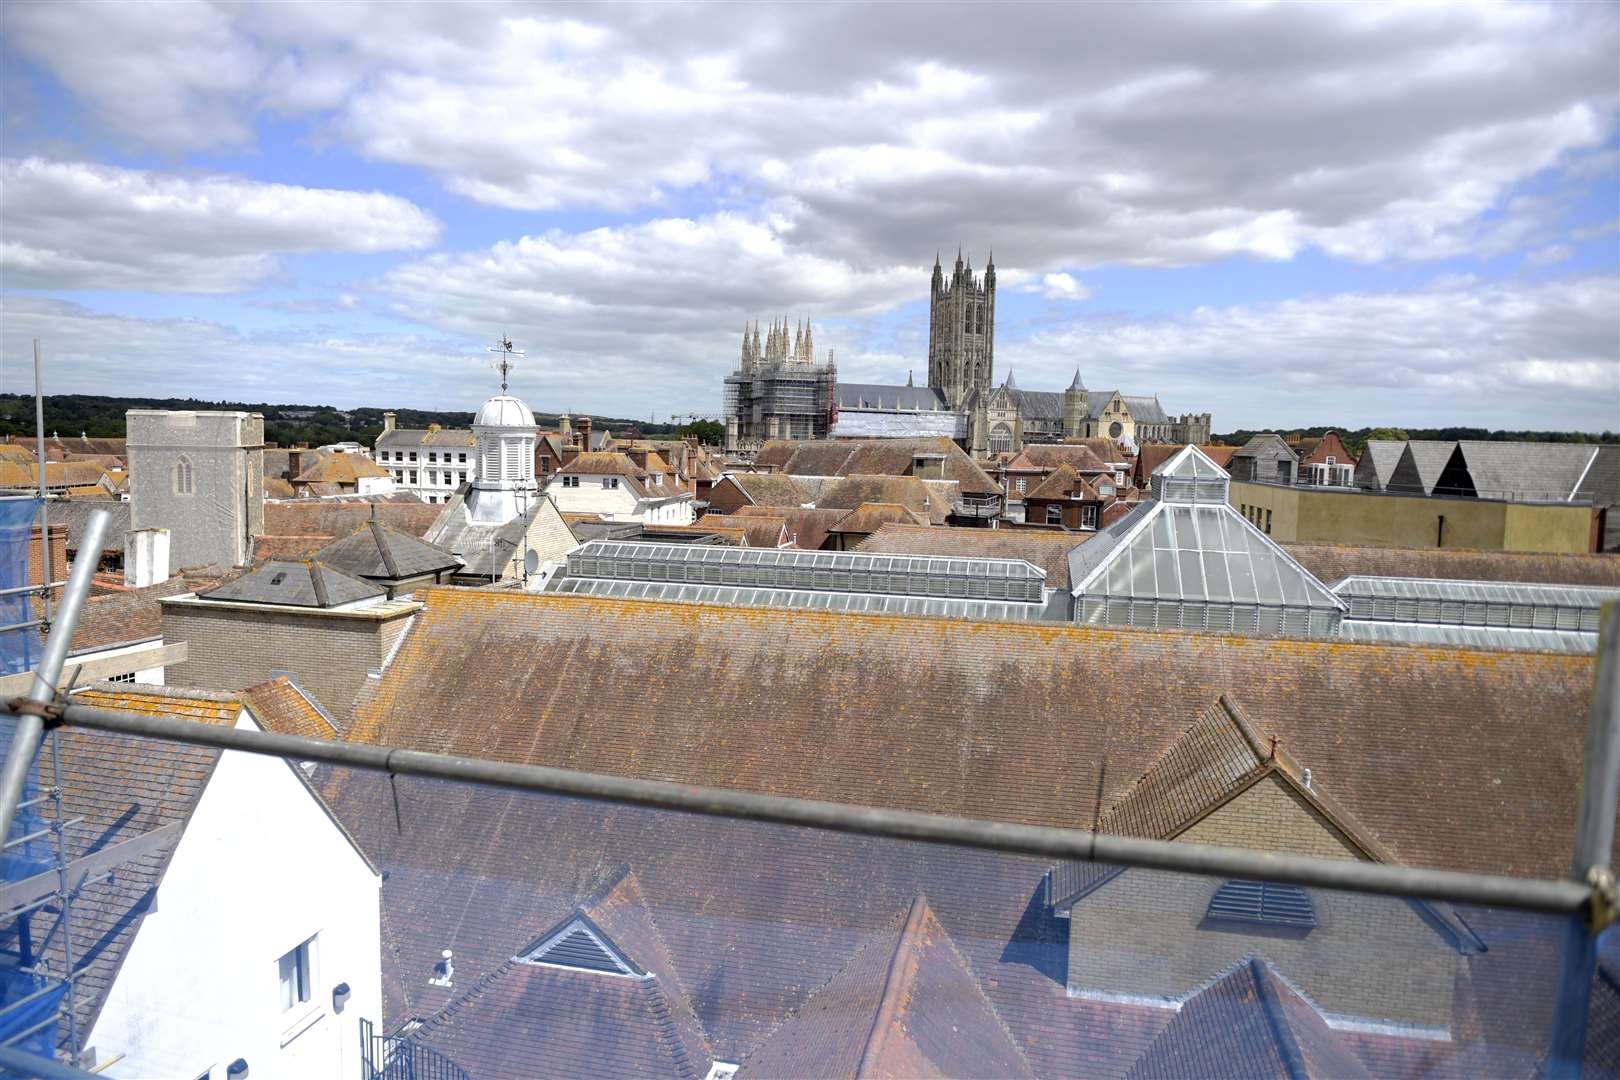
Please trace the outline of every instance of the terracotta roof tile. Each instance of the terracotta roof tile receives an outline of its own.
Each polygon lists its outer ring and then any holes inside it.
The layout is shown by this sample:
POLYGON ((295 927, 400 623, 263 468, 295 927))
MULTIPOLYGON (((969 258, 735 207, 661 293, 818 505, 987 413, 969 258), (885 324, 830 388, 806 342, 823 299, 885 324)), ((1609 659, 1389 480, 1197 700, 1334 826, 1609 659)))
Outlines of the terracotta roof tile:
POLYGON ((1284 549, 1322 582, 1333 583, 1351 576, 1386 576, 1573 585, 1620 586, 1620 556, 1609 554, 1561 554, 1452 549, 1372 547, 1320 544, 1284 543, 1284 549))

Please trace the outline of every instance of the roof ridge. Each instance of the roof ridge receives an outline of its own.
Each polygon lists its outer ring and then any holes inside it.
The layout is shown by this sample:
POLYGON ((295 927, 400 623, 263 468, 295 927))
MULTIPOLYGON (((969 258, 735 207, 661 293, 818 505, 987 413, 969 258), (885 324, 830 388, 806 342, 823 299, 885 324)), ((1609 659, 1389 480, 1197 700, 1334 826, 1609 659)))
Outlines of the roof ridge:
POLYGON ((899 1010, 897 987, 897 965, 908 943, 915 938, 928 906, 924 895, 920 893, 913 899, 896 939, 885 969, 884 982, 855 1074, 857 1078, 868 1075, 877 1059, 877 1050, 886 1040, 890 1023, 899 1010))

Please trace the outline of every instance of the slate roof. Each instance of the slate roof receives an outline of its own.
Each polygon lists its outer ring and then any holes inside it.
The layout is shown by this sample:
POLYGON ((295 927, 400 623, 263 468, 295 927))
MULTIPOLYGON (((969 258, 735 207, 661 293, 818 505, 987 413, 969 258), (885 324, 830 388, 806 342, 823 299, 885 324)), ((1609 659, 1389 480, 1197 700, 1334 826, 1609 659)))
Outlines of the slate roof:
POLYGON ((1063 418, 1064 393, 1060 392, 1038 391, 1023 390, 1014 386, 1005 386, 1001 388, 1014 400, 1022 416, 1026 419, 1061 422, 1063 418))
POLYGON ((353 532, 318 549, 311 557, 315 560, 354 576, 371 580, 393 581, 457 568, 460 564, 456 557, 443 549, 375 521, 368 521, 353 532))
POLYGON ((1355 1080, 1373 1075, 1313 1006, 1297 992, 1263 959, 1252 957, 1241 962, 1212 985, 1187 1001, 1127 1074, 1128 1080, 1203 1080, 1214 1076, 1260 1080, 1355 1080))
POLYGON ((1514 552, 1461 549, 1361 547, 1344 545, 1285 543, 1283 548, 1321 581, 1331 584, 1352 576, 1398 577, 1620 587, 1620 559, 1612 555, 1514 552))
POLYGON ((1575 492, 1577 498, 1588 500, 1599 506, 1614 506, 1620 503, 1620 445, 1602 445, 1597 448, 1597 452, 1575 492))
POLYGON ((1456 448, 1456 442, 1436 440, 1409 440, 1405 444, 1397 461, 1385 483, 1385 490, 1411 493, 1432 494, 1435 486, 1456 448))
POLYGON ((206 600, 272 604, 326 609, 385 595, 382 588, 314 560, 272 560, 253 570, 222 585, 198 592, 198 597, 206 600))
POLYGON ((1031 1078, 1035 1075, 925 897, 919 895, 888 933, 866 942, 835 977, 816 992, 740 1064, 738 1077, 781 1077, 810 1073, 823 1078, 946 1076, 1031 1078))
POLYGON ((840 381, 837 385, 838 409, 842 410, 873 409, 888 409, 918 411, 951 411, 942 392, 932 387, 879 384, 849 383, 840 381))
POLYGON ((442 428, 435 425, 427 429, 413 429, 399 428, 379 434, 375 444, 376 448, 403 449, 417 447, 471 447, 476 443, 471 429, 442 428))
POLYGON ((1088 419, 1097 420, 1101 418, 1109 402, 1118 394, 1118 390, 1109 390, 1105 391, 1098 391, 1090 393, 1088 400, 1088 419))
POLYGON ((1405 444, 1397 440, 1367 440, 1362 455, 1357 462, 1359 474, 1366 468, 1370 468, 1377 482, 1377 490, 1382 490, 1387 487, 1390 477, 1402 454, 1405 444))
POLYGON ((1045 570, 1047 587, 1066 591, 1070 589, 1067 553, 1092 535, 1008 528, 991 529, 912 525, 896 523, 885 525, 858 544, 855 550, 876 554, 904 554, 1025 560, 1045 570))
POLYGON ((839 439, 944 437, 954 439, 966 438, 968 434, 968 418, 966 414, 955 412, 897 412, 844 409, 839 412, 830 432, 830 437, 839 439))
POLYGON ((1156 396, 1131 396, 1121 395, 1135 422, 1156 425, 1163 425, 1171 423, 1170 417, 1165 413, 1156 396))
POLYGON ((411 1041, 434 1048, 478 1078, 521 1080, 541 1074, 550 1077, 670 1076, 690 1080, 703 1077, 713 1059, 702 1026, 682 988, 674 962, 633 873, 621 869, 598 893, 561 917, 583 916, 646 976, 635 978, 531 964, 517 959, 525 944, 517 940, 510 947, 515 956, 472 984, 412 1034, 411 1041))
POLYGON ((556 511, 548 497, 533 500, 527 511, 500 525, 472 522, 465 510, 466 490, 454 494, 447 503, 435 508, 440 511, 434 524, 423 537, 426 542, 439 549, 449 551, 463 563, 462 572, 468 575, 487 577, 499 574, 508 564, 524 540, 525 533, 538 514, 556 511))
MULTIPOLYGON (((188 820, 212 774, 219 752, 210 749, 65 727, 55 733, 59 748, 65 813, 85 820, 65 830, 65 857, 70 861, 161 827, 188 820)), ((80 1032, 90 1031, 166 872, 174 843, 119 866, 111 878, 86 886, 72 907, 71 922, 75 961, 89 970, 78 982, 81 1004, 80 1032)), ((235 723, 240 704, 231 695, 175 689, 131 692, 121 684, 99 683, 74 694, 75 702, 97 707, 151 714, 177 715, 187 719, 223 725, 235 723)), ((63 965, 61 920, 53 907, 33 916, 32 936, 59 971, 63 965)))
POLYGON ((1590 444, 1462 440, 1458 442, 1445 470, 1434 485, 1434 493, 1473 495, 1484 498, 1566 501, 1574 495, 1597 455, 1598 447, 1590 444))
POLYGON ((130 504, 124 501, 100 499, 93 500, 66 499, 51 502, 48 511, 49 519, 52 525, 65 522, 68 527, 66 547, 70 555, 79 549, 90 515, 96 510, 105 510, 111 517, 105 536, 104 552, 122 553, 125 549, 127 534, 130 529, 130 504))

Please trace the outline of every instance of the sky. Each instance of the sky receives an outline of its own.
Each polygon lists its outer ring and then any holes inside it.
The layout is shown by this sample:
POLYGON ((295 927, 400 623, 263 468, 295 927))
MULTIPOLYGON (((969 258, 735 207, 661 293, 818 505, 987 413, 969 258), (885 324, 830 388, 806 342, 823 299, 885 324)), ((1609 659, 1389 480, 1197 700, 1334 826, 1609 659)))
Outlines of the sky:
POLYGON ((1057 390, 1079 370, 1088 387, 1157 395, 1170 413, 1211 411, 1216 431, 1315 425, 1620 430, 1620 4, 659 4, 653 5, 72 3, 13 0, 0 7, 0 390, 32 391, 31 338, 42 339, 49 392, 470 410, 497 388, 485 346, 506 334, 525 352, 512 385, 536 410, 651 418, 716 413, 747 322, 810 319, 845 380, 893 383, 926 376, 928 278, 936 255, 997 262, 996 380, 1057 390))

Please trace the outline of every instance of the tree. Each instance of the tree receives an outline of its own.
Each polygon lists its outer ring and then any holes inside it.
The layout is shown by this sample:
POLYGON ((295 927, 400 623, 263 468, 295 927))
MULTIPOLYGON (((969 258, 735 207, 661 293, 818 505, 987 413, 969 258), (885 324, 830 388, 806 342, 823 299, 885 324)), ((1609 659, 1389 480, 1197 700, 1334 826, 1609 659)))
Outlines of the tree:
POLYGON ((701 444, 712 445, 719 445, 723 442, 725 431, 724 426, 720 422, 708 420, 698 420, 683 425, 676 429, 675 435, 680 438, 696 436, 701 444))

